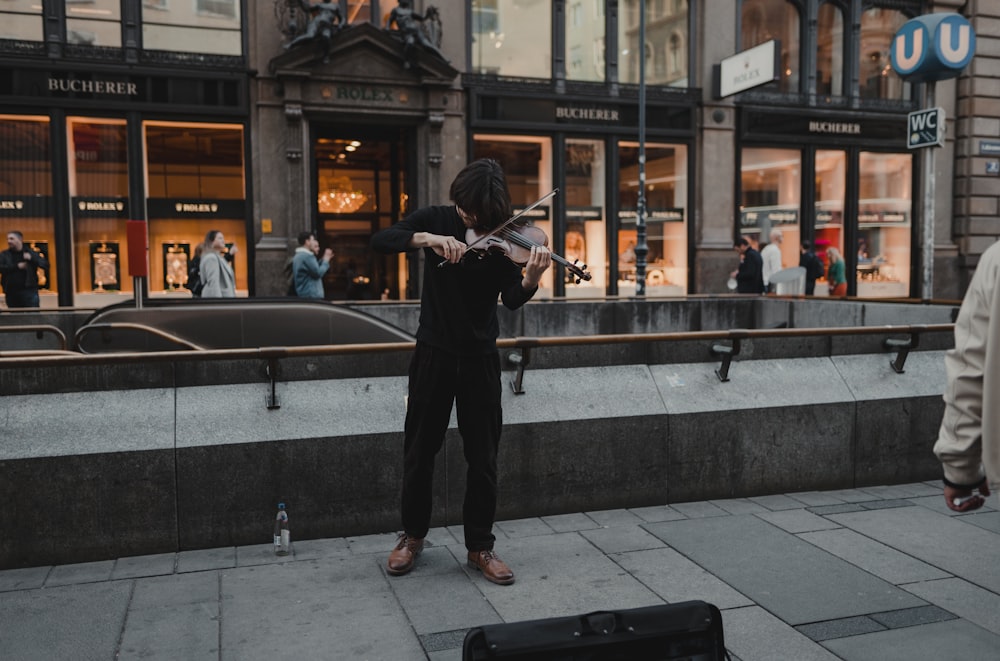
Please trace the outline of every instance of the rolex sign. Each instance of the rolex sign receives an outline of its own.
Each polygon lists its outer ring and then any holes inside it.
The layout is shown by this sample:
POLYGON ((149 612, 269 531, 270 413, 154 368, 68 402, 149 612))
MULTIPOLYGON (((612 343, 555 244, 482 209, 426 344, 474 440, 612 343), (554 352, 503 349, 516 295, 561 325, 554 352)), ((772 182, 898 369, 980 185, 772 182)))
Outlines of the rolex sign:
POLYGON ((890 46, 890 61, 893 68, 903 79, 912 82, 929 82, 957 77, 973 57, 975 46, 975 33, 968 20, 956 13, 936 13, 917 17, 906 22, 895 35, 890 46))

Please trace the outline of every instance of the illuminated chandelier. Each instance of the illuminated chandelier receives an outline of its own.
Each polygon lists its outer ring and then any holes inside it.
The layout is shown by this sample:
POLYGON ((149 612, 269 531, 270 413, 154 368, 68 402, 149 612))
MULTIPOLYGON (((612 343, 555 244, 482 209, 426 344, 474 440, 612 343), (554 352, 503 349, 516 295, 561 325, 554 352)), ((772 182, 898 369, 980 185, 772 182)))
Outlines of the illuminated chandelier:
POLYGON ((368 198, 362 191, 354 189, 352 183, 347 176, 338 176, 329 180, 329 188, 320 192, 318 196, 318 205, 320 213, 328 213, 339 214, 355 212, 367 202, 368 198))

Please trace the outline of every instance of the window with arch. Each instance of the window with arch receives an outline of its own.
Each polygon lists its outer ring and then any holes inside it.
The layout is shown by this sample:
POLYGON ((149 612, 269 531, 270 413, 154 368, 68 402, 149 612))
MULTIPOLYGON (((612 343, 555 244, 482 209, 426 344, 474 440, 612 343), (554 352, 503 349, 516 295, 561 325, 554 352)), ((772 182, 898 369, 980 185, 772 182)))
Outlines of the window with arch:
POLYGON ((883 8, 869 8, 862 13, 861 22, 859 64, 859 95, 862 99, 907 100, 911 99, 911 85, 902 80, 891 67, 889 52, 893 37, 909 17, 899 10, 883 8))
POLYGON ((670 38, 669 52, 670 72, 672 74, 682 73, 684 67, 684 62, 683 39, 680 34, 673 33, 670 38))
POLYGON ((675 0, 671 2, 647 3, 642 0, 621 0, 619 7, 618 34, 619 54, 619 82, 635 84, 639 82, 639 59, 637 46, 639 39, 641 7, 646 6, 646 51, 645 74, 647 83, 670 86, 686 86, 688 82, 688 66, 687 55, 683 52, 689 31, 689 4, 687 0, 675 0))
POLYGON ((817 26, 816 93, 821 96, 831 96, 838 97, 844 95, 844 10, 835 2, 824 2, 818 7, 817 26))
POLYGON ((779 40, 781 49, 781 63, 780 80, 776 83, 778 92, 787 93, 799 92, 800 71, 799 63, 800 57, 800 11, 798 6, 789 0, 747 0, 741 6, 741 51, 774 39, 779 40))

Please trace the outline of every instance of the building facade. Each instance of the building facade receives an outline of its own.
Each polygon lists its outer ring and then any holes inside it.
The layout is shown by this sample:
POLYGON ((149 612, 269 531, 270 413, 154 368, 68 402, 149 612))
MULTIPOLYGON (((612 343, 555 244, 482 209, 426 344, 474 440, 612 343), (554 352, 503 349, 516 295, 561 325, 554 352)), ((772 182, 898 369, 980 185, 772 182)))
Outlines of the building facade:
POLYGON ((51 268, 40 274, 42 306, 100 307, 132 296, 126 221, 146 220, 150 270, 140 285, 152 296, 186 296, 187 263, 209 228, 222 229, 228 241, 244 251, 235 258, 238 288, 251 292, 254 253, 250 235, 248 132, 249 105, 246 32, 242 29, 244 8, 239 0, 198 0, 183 3, 166 0, 113 0, 63 1, 14 0, 0 5, 0 135, 0 216, 5 231, 21 230, 27 243, 46 255, 51 268))
POLYGON ((306 0, 12 0, 0 6, 0 104, 0 219, 50 258, 42 305, 98 306, 131 296, 125 221, 147 220, 150 276, 141 285, 153 296, 185 296, 183 267, 208 229, 220 229, 237 249, 237 289, 246 296, 284 295, 283 268, 300 231, 314 231, 336 254, 324 284, 329 300, 416 298, 420 291, 418 255, 380 256, 368 250, 368 237, 424 204, 447 204, 450 180, 470 159, 490 155, 505 165, 517 209, 559 190, 529 215, 548 234, 550 248, 591 275, 582 280, 560 265, 547 273, 539 296, 587 298, 635 294, 639 184, 643 182, 647 297, 724 292, 737 259, 732 242, 743 234, 763 244, 772 228, 782 230, 782 266, 796 266, 802 239, 844 255, 850 295, 923 297, 948 298, 960 297, 982 251, 999 236, 1000 60, 992 33, 1000 16, 1000 0, 928 2, 919 0, 436 0, 337 0, 317 3, 306 0), (957 79, 929 85, 903 82, 888 63, 892 37, 908 18, 936 11, 963 12, 977 31, 976 56, 957 79), (773 81, 734 93, 722 94, 720 64, 768 43, 775 46, 773 81), (947 137, 932 159, 907 147, 907 115, 932 99, 947 114, 947 137))

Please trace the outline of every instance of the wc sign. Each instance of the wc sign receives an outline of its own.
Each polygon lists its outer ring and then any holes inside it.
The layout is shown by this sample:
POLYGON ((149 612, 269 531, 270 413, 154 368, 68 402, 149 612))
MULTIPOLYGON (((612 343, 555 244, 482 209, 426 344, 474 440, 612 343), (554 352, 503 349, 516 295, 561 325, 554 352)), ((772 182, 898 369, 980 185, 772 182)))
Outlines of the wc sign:
POLYGON ((976 42, 974 30, 967 19, 956 13, 937 13, 917 17, 906 22, 895 35, 890 46, 890 63, 895 72, 909 82, 930 82, 957 77, 968 64, 973 56, 976 42))
POLYGON ((908 131, 907 146, 911 149, 933 146, 942 146, 944 142, 945 116, 944 110, 940 107, 912 112, 908 113, 908 131))

